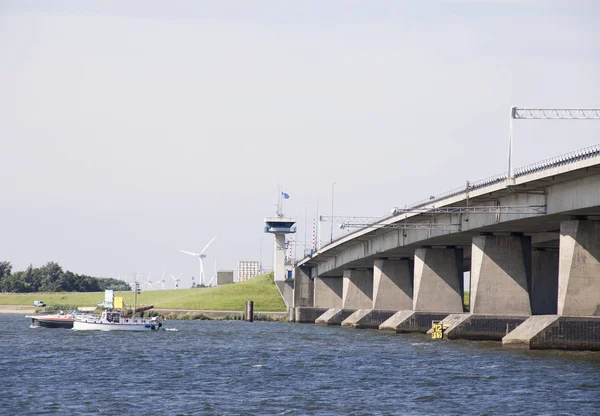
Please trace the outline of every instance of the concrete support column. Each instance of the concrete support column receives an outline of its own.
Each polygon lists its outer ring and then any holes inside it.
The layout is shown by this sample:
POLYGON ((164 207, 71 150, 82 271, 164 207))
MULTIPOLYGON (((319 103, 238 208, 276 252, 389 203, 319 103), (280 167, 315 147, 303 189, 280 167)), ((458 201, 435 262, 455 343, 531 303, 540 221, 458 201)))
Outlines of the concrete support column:
POLYGON ((314 281, 310 277, 311 270, 307 267, 296 267, 294 271, 294 307, 314 307, 314 281))
POLYGON ((371 309, 373 305, 373 271, 369 269, 357 270, 353 270, 344 270, 343 283, 343 296, 342 309, 371 309))
POLYGON ((285 264, 286 253, 285 234, 283 233, 275 233, 274 256, 274 281, 285 281, 286 277, 285 264))
POLYGON ((532 253, 532 268, 531 303, 532 315, 553 315, 557 314, 558 292, 559 251, 546 251, 534 249, 532 253))
POLYGON ((381 310, 412 310, 413 302, 413 266, 411 261, 407 260, 375 260, 374 264, 373 283, 373 302, 372 309, 381 310))
POLYGON ((316 277, 314 280, 314 308, 342 308, 343 281, 343 277, 316 277))
POLYGON ((562 221, 560 229, 560 247, 558 297, 558 315, 587 316, 600 316, 600 221, 591 221, 573 220, 571 221, 562 221))
POLYGON ((529 289, 531 282, 531 238, 519 235, 503 236, 486 235, 473 237, 472 244, 471 279, 471 313, 476 314, 501 315, 517 315, 524 316, 531 315, 529 289))
POLYGON ((463 312, 463 273, 462 269, 463 257, 463 249, 429 248, 420 248, 415 250, 414 265, 414 286, 413 309, 415 311, 458 313, 463 312))

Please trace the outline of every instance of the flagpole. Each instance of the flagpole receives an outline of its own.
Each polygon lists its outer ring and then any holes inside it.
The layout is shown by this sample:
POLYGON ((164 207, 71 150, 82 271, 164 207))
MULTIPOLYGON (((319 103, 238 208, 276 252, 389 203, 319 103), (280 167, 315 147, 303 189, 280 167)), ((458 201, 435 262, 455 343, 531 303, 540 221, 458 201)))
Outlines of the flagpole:
POLYGON ((281 190, 282 188, 280 184, 278 184, 278 198, 277 209, 276 213, 278 217, 282 217, 282 206, 281 208, 282 202, 282 192, 281 190))

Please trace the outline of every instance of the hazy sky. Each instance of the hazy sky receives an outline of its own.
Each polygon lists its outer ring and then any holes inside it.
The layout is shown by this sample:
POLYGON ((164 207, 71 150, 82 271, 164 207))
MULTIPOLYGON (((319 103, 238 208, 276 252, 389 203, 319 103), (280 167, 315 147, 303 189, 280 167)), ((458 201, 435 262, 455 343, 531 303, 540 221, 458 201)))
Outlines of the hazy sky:
MULTIPOLYGON (((600 5, 595 1, 250 1, 0 1, 0 260, 10 260, 16 270, 54 260, 73 272, 110 277, 151 270, 154 282, 165 267, 172 274, 184 273, 183 287, 198 275, 198 262, 177 250, 199 251, 216 234, 217 240, 207 252, 206 269, 236 269, 238 260, 261 260, 271 266, 273 236, 263 234, 263 217, 274 214, 279 183, 290 196, 284 207, 285 215, 299 217, 298 240, 304 240, 304 217, 314 218, 319 195, 321 215, 331 213, 331 184, 336 181, 334 214, 380 216, 391 209, 506 170, 509 107, 600 107, 600 5)), ((600 121, 520 121, 515 124, 515 165, 520 166, 600 142, 600 121)))

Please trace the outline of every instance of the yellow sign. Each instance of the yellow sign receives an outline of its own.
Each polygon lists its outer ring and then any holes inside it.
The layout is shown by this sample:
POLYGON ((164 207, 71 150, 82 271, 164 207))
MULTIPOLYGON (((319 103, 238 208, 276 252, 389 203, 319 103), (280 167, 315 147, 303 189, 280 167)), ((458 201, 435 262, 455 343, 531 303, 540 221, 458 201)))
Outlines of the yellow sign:
POLYGON ((442 322, 436 322, 432 323, 432 339, 442 339, 443 337, 443 327, 441 323, 442 322))
POLYGON ((115 296, 114 299, 114 308, 123 308, 123 297, 119 297, 115 296))

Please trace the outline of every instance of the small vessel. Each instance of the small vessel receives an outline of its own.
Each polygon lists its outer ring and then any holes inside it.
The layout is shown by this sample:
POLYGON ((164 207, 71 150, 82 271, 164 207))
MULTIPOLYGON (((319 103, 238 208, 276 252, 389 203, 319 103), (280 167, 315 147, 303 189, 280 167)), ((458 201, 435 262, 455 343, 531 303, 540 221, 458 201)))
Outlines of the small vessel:
MULTIPOLYGON (((162 323, 158 317, 153 317, 149 319, 135 316, 136 312, 152 309, 154 306, 137 307, 137 294, 138 290, 136 281, 136 287, 134 291, 133 317, 124 317, 118 310, 112 309, 107 309, 102 312, 101 316, 93 315, 75 315, 73 323, 73 329, 77 330, 123 331, 157 331, 162 327, 162 323)), ((112 291, 107 291, 109 299, 108 304, 113 305, 114 301, 112 297, 112 291)))
POLYGON ((72 311, 66 314, 62 313, 57 314, 35 315, 26 315, 26 318, 31 318, 31 327, 38 328, 36 327, 53 328, 65 328, 69 329, 73 328, 74 317, 75 315, 75 311, 72 311))
POLYGON ((159 317, 154 317, 149 319, 136 317, 128 318, 122 316, 119 311, 104 310, 101 316, 87 315, 75 316, 73 323, 73 330, 90 330, 113 331, 158 331, 162 326, 159 317))

